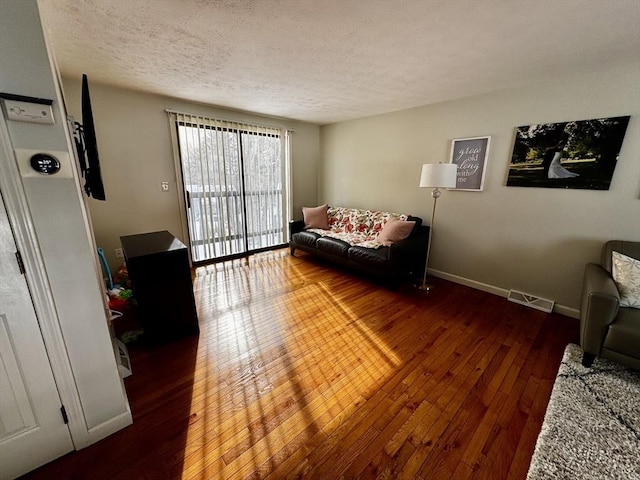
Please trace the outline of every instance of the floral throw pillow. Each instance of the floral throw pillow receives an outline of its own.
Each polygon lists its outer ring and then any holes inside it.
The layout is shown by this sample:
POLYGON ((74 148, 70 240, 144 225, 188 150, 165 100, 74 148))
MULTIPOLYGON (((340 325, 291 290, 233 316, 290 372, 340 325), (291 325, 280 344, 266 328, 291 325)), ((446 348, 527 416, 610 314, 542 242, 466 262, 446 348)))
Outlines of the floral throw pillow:
POLYGON ((640 308, 640 261, 615 251, 612 254, 612 275, 620 293, 620 306, 627 307, 640 308))
POLYGON ((345 209, 341 207, 329 207, 327 212, 328 218, 328 222, 330 229, 334 230, 341 224, 345 209))

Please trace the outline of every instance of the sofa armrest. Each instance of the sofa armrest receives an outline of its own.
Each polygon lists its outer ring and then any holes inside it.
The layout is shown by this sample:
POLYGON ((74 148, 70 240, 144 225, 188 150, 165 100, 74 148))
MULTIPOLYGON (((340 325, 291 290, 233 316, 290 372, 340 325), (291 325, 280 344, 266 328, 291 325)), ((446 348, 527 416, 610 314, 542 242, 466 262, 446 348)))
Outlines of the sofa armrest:
POLYGON ((618 313, 620 298, 618 290, 610 274, 599 265, 591 263, 586 265, 583 283, 580 314, 580 341, 584 352, 595 355, 599 355, 605 337, 609 326, 615 319, 618 313))
POLYGON ((389 257, 390 262, 401 267, 402 269, 413 272, 418 272, 424 268, 429 234, 429 226, 421 226, 407 238, 403 240, 394 243, 390 246, 389 257))
POLYGON ((302 220, 291 220, 289 223, 289 239, 291 240, 292 234, 300 232, 304 230, 304 221, 302 220))

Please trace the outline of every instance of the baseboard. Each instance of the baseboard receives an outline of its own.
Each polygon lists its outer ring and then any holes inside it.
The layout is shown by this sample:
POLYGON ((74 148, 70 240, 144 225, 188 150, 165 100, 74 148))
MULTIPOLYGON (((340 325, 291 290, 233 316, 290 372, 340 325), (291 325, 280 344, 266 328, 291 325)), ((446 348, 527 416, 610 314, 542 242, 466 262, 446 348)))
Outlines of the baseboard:
MULTIPOLYGON (((482 291, 506 298, 508 298, 509 290, 498 287, 488 284, 438 270, 429 269, 429 273, 434 276, 440 278, 473 288, 482 291)), ((572 318, 579 319, 580 317, 578 309, 562 305, 556 303, 552 311, 572 318)))
POLYGON ((132 417, 130 409, 127 407, 126 411, 117 416, 112 418, 107 421, 88 430, 88 442, 86 446, 90 445, 132 424, 132 417))
POLYGON ((429 269, 428 272, 433 276, 447 280, 476 289, 502 297, 507 298, 509 290, 501 288, 488 284, 480 282, 456 275, 437 270, 429 269))
POLYGON ((580 319, 580 310, 562 305, 555 304, 553 311, 560 314, 573 318, 578 319, 580 319))

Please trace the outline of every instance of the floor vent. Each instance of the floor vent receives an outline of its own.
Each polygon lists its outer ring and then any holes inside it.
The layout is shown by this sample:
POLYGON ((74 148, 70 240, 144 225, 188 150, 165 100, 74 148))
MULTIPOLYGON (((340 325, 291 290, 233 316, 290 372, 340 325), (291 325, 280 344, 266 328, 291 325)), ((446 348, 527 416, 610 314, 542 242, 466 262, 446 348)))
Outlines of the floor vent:
POLYGON ((543 311, 549 313, 553 310, 554 301, 514 290, 510 290, 507 300, 520 304, 543 311))

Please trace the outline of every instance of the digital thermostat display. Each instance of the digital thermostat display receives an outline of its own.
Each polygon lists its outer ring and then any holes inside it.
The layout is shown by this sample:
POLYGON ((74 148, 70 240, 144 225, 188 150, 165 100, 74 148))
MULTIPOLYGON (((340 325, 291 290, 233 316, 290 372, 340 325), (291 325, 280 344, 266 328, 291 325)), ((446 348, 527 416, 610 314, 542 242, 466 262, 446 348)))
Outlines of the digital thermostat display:
POLYGON ((51 155, 42 153, 38 153, 30 157, 30 164, 33 169, 38 172, 45 175, 52 175, 56 173, 60 170, 61 166, 59 161, 55 157, 51 155))

